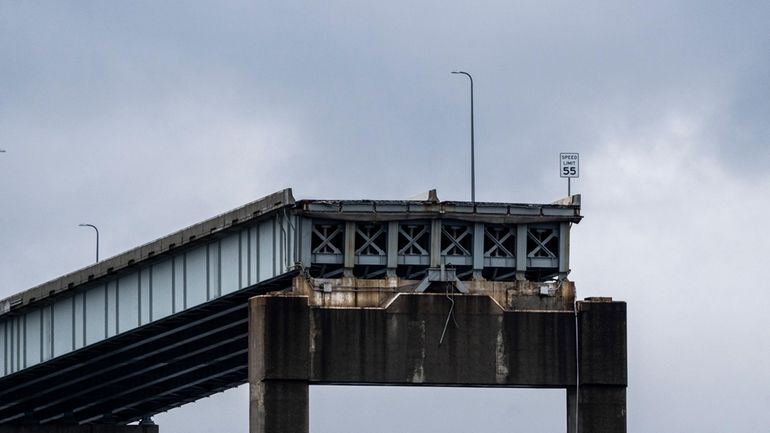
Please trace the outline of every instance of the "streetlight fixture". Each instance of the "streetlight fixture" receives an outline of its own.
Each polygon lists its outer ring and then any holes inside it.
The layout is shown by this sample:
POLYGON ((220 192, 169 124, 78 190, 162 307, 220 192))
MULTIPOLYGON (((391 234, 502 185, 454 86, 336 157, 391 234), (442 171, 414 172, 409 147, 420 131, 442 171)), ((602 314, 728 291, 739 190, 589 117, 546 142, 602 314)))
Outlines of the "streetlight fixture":
POLYGON ((90 227, 94 229, 96 233, 96 261, 98 264, 99 260, 99 233, 98 229, 95 225, 89 224, 79 224, 80 227, 90 227))
POLYGON ((467 72, 463 71, 452 71, 452 74, 460 74, 465 75, 469 78, 470 82, 470 97, 471 119, 471 194, 472 202, 475 203, 475 160, 474 137, 474 109, 473 98, 474 94, 473 87, 473 80, 471 74, 467 72))

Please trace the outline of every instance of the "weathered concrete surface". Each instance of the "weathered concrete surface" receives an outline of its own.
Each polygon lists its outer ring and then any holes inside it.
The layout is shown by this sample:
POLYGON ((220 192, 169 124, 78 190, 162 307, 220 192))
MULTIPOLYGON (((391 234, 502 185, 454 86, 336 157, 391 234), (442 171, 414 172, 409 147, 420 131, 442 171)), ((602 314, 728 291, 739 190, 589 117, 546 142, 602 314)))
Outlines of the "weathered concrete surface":
POLYGON ((0 433, 159 433, 159 425, 147 425, 143 426, 137 425, 120 425, 86 424, 82 425, 72 424, 73 425, 62 424, 28 425, 22 424, 17 425, 0 425, 0 433))
MULTIPOLYGON (((306 295, 311 306, 352 308, 379 307, 388 303, 400 293, 405 292, 405 288, 413 288, 420 284, 421 280, 406 280, 395 277, 380 279, 362 279, 350 277, 333 279, 314 278, 311 282, 307 277, 299 276, 294 279, 292 293, 306 295), (322 290, 327 285, 335 289, 328 291, 322 290)), ((575 286, 573 282, 564 280, 552 285, 530 281, 463 281, 470 294, 486 295, 492 298, 506 311, 530 311, 534 310, 553 311, 573 311, 575 296, 575 286), (540 287, 550 287, 553 291, 544 297, 540 292, 540 287)))
POLYGON ((608 431, 626 432, 627 347, 626 334, 626 304, 621 302, 589 301, 577 303, 578 312, 580 383, 579 393, 574 387, 569 387, 567 392, 568 426, 568 433, 575 433, 575 410, 578 412, 577 432, 608 431))
POLYGON ((574 317, 572 313, 535 313, 505 312, 488 296, 454 296, 456 325, 450 320, 443 343, 439 344, 451 303, 447 296, 435 294, 399 294, 386 309, 336 309, 314 308, 310 310, 311 358, 309 381, 321 383, 371 383, 443 385, 470 384, 493 386, 497 385, 560 386, 566 383, 574 383, 574 357, 570 360, 567 356, 574 344, 574 317))
POLYGON ((249 372, 250 394, 250 431, 267 432, 271 431, 300 432, 307 432, 309 428, 309 330, 308 306, 306 297, 268 297, 252 297, 249 307, 249 372))
MULTIPOLYGON (((575 315, 573 311, 506 311, 489 295, 399 294, 381 308, 332 308, 308 305, 308 296, 270 295, 252 298, 250 302, 250 340, 251 432, 308 432, 308 384, 367 384, 554 387, 568 389, 569 416, 574 426, 576 371, 575 315), (453 300, 456 323, 450 318, 443 342, 439 343, 453 300)), ((578 433, 625 433, 626 348, 625 343, 625 302, 583 302, 579 304, 578 322, 581 369, 580 389, 578 399, 578 433)))
POLYGON ((576 402, 576 387, 567 388, 567 433, 576 433, 575 413, 578 412, 578 432, 626 432, 626 386, 591 385, 580 384, 579 397, 576 402))

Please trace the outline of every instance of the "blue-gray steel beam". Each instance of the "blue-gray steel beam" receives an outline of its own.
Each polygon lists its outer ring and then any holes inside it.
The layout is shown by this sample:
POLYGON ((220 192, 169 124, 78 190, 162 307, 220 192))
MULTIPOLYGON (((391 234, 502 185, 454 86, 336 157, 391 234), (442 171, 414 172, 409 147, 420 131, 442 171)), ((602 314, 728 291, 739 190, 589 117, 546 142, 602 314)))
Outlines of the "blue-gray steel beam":
POLYGON ((559 226, 559 274, 560 278, 566 278, 570 271, 569 256, 570 223, 561 223, 559 226))
MULTIPOLYGON (((195 385, 234 373, 240 372, 242 376, 246 374, 247 367, 239 365, 219 372, 214 375, 206 377, 205 379, 199 379, 195 381, 186 383, 185 384, 160 393, 147 393, 148 397, 139 401, 117 407, 114 411, 116 413, 128 410, 141 404, 156 399, 171 395, 179 391, 190 387, 194 387, 195 385)), ((84 420, 84 423, 96 421, 103 417, 103 415, 97 415, 84 420)), ((242 352, 238 354, 244 354, 242 352)))
POLYGON ((396 277, 396 270, 398 263, 398 253, 399 225, 398 221, 388 221, 387 238, 387 271, 389 277, 396 277))
MULTIPOLYGON (((32 411, 41 411, 70 400, 74 398, 86 395, 117 383, 141 377, 146 374, 166 366, 162 364, 154 364, 145 368, 137 369, 128 374, 117 376, 113 376, 111 380, 104 381, 90 387, 80 388, 77 392, 64 395, 59 394, 60 398, 56 399, 47 400, 44 404, 34 407, 32 411)), ((248 336, 247 331, 231 337, 214 342, 202 348, 195 350, 191 350, 173 360, 179 362, 230 344, 235 342, 242 341, 248 336)), ((200 338, 206 338, 221 332, 223 328, 213 330, 200 335, 200 338)), ((98 373, 103 374, 129 364, 129 362, 119 363, 109 370, 103 370, 98 373)), ((248 321, 247 319, 241 321, 233 322, 231 326, 236 327, 245 325, 248 321)), ((159 351, 136 359, 131 362, 139 361, 152 355, 158 355, 159 351)), ((66 385, 65 384, 56 387, 60 389, 66 385)), ((81 377, 80 382, 87 377, 81 377)), ((14 403, 23 403, 23 401, 18 401, 14 403)), ((173 349, 169 346, 168 350, 173 349)))
POLYGON ((355 263, 355 242, 356 236, 355 231, 356 229, 355 222, 349 221, 345 223, 344 232, 344 240, 343 261, 345 276, 348 277, 353 277, 353 270, 355 263))
POLYGON ((221 296, 273 277, 288 270, 286 264, 289 252, 282 237, 289 237, 289 230, 279 228, 280 221, 276 218, 270 218, 225 234, 205 245, 177 251, 173 254, 140 267, 83 287, 78 293, 58 300, 38 310, 30 310, 18 316, 0 316, 0 332, 6 335, 8 326, 15 334, 8 345, 7 335, 3 337, 4 363, 0 373, 6 375, 70 352, 221 296), (11 353, 11 362, 5 361, 11 353))
POLYGON ((473 264, 473 280, 482 280, 482 271, 484 267, 484 243, 485 237, 484 233, 485 229, 485 224, 476 222, 474 225, 473 230, 473 242, 472 246, 473 264))
POLYGON ((442 220, 438 219, 431 220, 430 233, 430 268, 438 268, 441 264, 441 247, 442 225, 442 220))
MULTIPOLYGON (((205 365, 196 365, 186 369, 178 370, 163 377, 148 381, 142 382, 136 386, 127 388, 119 392, 111 394, 109 400, 117 400, 120 398, 144 389, 150 388, 155 385, 165 381, 168 381, 187 374, 195 370, 205 368, 205 365)), ((219 363, 247 353, 247 348, 210 359, 211 364, 219 363)), ((92 401, 77 407, 72 411, 76 417, 82 413, 86 413, 89 408, 96 407, 104 403, 100 401, 92 401)), ((61 414, 53 417, 39 420, 41 423, 52 422, 65 416, 61 414)), ((93 421, 101 417, 103 415, 96 415, 82 420, 86 423, 93 421)), ((116 406, 113 411, 119 411, 124 409, 128 406, 116 406)), ((152 393, 146 393, 147 397, 156 398, 159 395, 152 393)), ((133 400, 131 405, 140 403, 145 400, 139 401, 133 400)), ((182 387, 178 387, 165 393, 170 393, 182 387)), ((194 385, 194 383, 186 383, 185 387, 194 385)), ((218 374, 225 374, 230 370, 226 370, 218 374)), ((240 365, 233 369, 243 368, 240 365)), ((209 380, 208 376, 205 380, 209 380)))
POLYGON ((516 280, 524 280, 527 266, 527 242, 528 236, 527 231, 528 229, 526 224, 518 224, 516 230, 516 251, 515 255, 516 261, 516 280))

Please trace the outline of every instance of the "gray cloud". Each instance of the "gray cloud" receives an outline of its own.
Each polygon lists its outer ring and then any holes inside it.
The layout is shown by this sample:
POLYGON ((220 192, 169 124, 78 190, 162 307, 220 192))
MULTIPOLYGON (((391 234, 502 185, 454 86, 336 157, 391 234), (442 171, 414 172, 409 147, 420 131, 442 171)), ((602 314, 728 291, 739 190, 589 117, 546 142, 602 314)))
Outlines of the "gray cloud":
MULTIPOLYGON (((760 224, 767 212, 770 121, 770 35, 768 2, 659 1, 630 3, 440 2, 359 4, 348 2, 212 2, 36 3, 9 0, 0 6, 0 146, 9 152, 0 155, 0 298, 88 264, 92 257, 92 234, 76 227, 82 221, 101 225, 104 255, 112 255, 278 189, 292 185, 298 197, 403 198, 436 186, 442 199, 468 199, 468 82, 448 73, 458 67, 473 72, 476 83, 477 195, 483 200, 548 202, 566 192, 555 166, 558 151, 581 151, 584 166, 575 190, 584 193, 586 220, 574 229, 573 274, 582 295, 609 295, 629 301, 630 372, 629 423, 630 431, 766 431, 770 381, 761 360, 768 358, 767 321, 756 309, 769 301, 760 284, 767 258, 760 224)), ((245 431, 245 390, 239 389, 160 417, 164 431, 190 431, 197 411, 235 431, 245 431)), ((540 394, 530 399, 496 394, 478 397, 500 412, 543 413, 563 404, 562 397, 540 394)), ((333 388, 314 391, 314 403, 325 411, 350 405, 352 392, 333 388)), ((356 398, 384 405, 381 391, 355 391, 356 398)), ((438 392, 436 403, 460 413, 449 392, 438 392)), ((411 402, 419 393, 394 391, 393 396, 411 402)), ((365 415, 351 421, 349 432, 369 420, 365 415)), ((320 427, 331 421, 321 414, 314 418, 320 427)))

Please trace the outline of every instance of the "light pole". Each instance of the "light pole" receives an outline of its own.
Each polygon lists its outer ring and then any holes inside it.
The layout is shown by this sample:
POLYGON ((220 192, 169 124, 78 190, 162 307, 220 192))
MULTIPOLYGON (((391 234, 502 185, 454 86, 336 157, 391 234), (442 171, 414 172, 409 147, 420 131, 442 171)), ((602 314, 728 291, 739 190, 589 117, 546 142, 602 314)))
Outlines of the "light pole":
POLYGON ((80 227, 90 227, 94 229, 96 233, 96 261, 98 264, 99 260, 99 232, 96 226, 91 224, 79 224, 80 227))
POLYGON ((473 80, 471 74, 467 72, 463 71, 452 71, 452 74, 461 74, 465 75, 469 78, 470 82, 470 91, 471 121, 471 193, 472 203, 475 203, 475 160, 474 137, 474 109, 473 98, 474 94, 473 87, 473 80))

